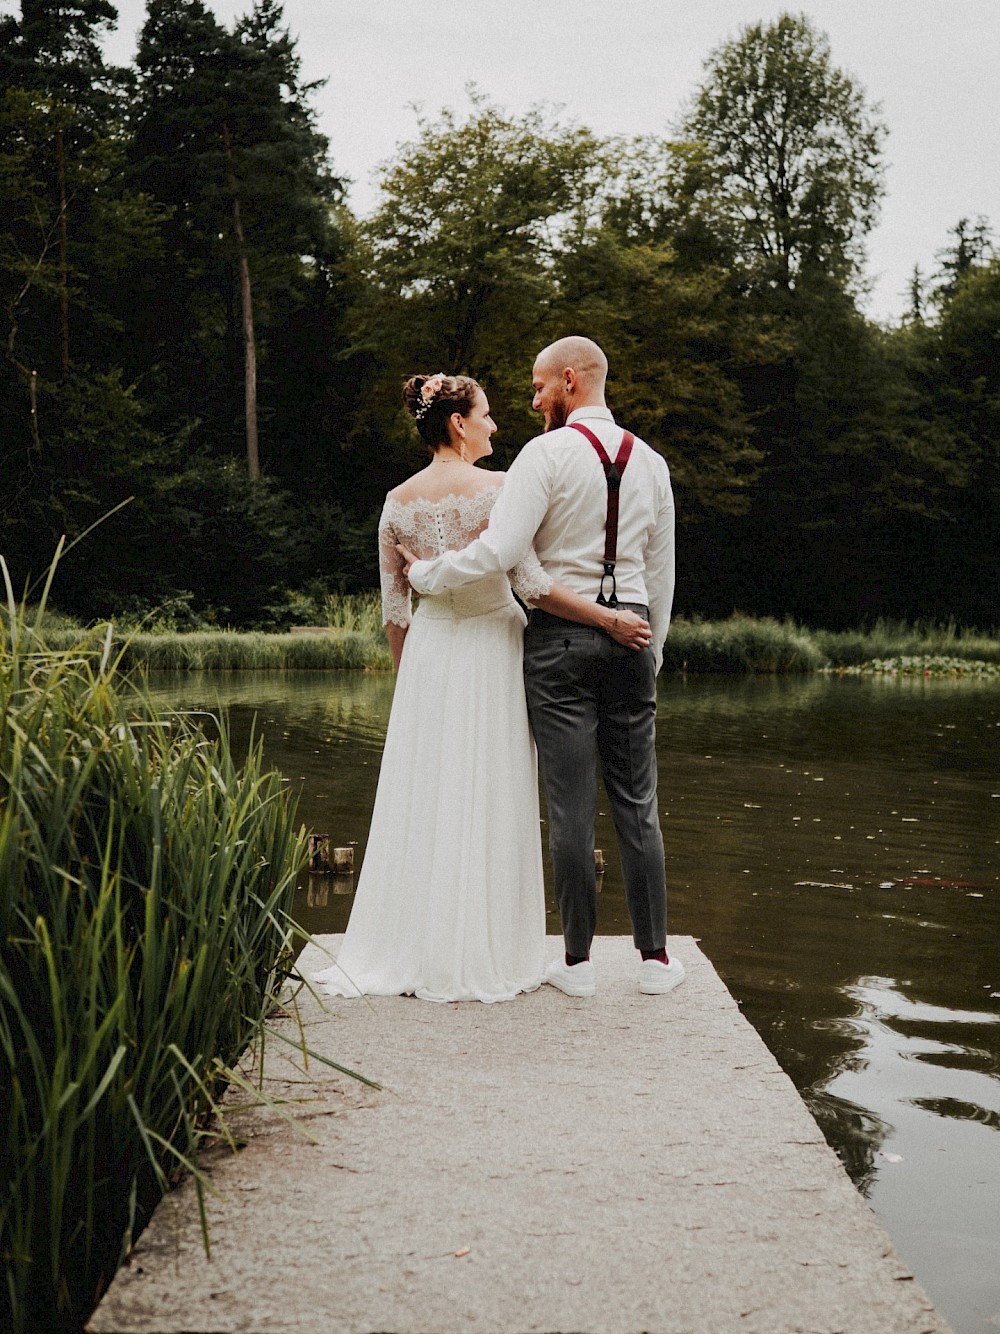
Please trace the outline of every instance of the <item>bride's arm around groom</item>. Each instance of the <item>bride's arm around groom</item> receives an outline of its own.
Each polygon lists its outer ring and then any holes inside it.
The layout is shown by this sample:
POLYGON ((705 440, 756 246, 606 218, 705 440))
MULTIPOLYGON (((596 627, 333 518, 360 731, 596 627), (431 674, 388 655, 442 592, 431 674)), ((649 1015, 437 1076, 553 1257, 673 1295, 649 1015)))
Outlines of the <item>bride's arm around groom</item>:
MULTIPOLYGON (((535 365, 533 407, 544 414, 546 432, 526 443, 511 466, 485 531, 470 545, 429 560, 415 560, 406 568, 410 584, 419 594, 436 595, 515 568, 534 548, 546 573, 568 590, 590 600, 595 608, 591 624, 610 631, 607 616, 595 600, 600 587, 608 489, 597 456, 572 423, 586 421, 606 442, 614 458, 622 436, 604 402, 603 375, 588 379, 584 358, 595 345, 584 339, 564 339, 540 355, 535 365), (564 352, 554 365, 571 354, 584 371, 565 368, 572 384, 552 372, 550 352, 564 352)), ((630 470, 622 477, 621 522, 616 572, 618 599, 649 608, 650 637, 634 635, 628 647, 640 647, 651 641, 658 671, 669 623, 674 587, 674 507, 668 468, 662 457, 641 441, 636 441, 630 470)), ((573 619, 582 619, 579 614, 535 598, 535 604, 573 619)), ((617 628, 634 630, 629 613, 621 611, 617 628)))

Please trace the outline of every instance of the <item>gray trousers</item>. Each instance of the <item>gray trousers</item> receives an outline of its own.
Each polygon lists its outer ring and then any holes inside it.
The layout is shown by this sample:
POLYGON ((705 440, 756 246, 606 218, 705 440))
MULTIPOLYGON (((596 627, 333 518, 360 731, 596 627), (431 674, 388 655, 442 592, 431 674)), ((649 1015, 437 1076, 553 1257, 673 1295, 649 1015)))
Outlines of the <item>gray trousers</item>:
POLYGON ((666 936, 666 898, 663 842, 658 818, 655 743, 655 659, 651 648, 635 651, 618 645, 600 631, 533 610, 525 633, 524 672, 528 711, 546 791, 555 886, 566 951, 579 958, 588 955, 597 920, 594 827, 597 793, 596 762, 599 758, 617 835, 634 943, 639 950, 654 951, 664 947, 666 936))

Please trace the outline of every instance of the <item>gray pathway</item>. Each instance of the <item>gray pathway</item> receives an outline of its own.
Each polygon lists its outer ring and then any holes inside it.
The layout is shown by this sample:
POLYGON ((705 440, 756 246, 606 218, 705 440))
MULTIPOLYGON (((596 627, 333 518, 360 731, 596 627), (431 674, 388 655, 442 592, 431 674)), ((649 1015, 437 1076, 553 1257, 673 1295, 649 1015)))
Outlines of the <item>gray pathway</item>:
MULTIPOLYGON (((217 1334, 258 1330, 295 1334, 528 1334, 646 1334, 813 1331, 829 1334, 918 1334, 948 1331, 837 1162, 801 1100, 694 942, 685 936, 669 942, 688 968, 688 981, 668 997, 641 997, 635 989, 636 956, 628 939, 609 937, 594 942, 600 989, 594 1001, 572 1000, 548 987, 506 1005, 437 1005, 400 998, 303 1004, 310 1046, 385 1083, 384 1092, 369 1091, 313 1061, 305 1081, 273 1040, 266 1056, 272 1091, 304 1100, 299 1111, 312 1143, 272 1112, 240 1114, 243 1152, 212 1158, 211 1261, 203 1256, 193 1191, 185 1186, 164 1202, 92 1321, 94 1334, 217 1334)), ((312 946, 300 960, 306 971, 323 964, 312 946)))

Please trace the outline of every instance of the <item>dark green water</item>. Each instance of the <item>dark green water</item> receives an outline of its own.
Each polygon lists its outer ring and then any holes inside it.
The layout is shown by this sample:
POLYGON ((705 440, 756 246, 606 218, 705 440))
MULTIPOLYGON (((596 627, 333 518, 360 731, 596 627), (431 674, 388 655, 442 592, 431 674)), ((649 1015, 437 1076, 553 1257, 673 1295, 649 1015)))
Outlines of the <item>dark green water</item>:
MULTIPOLYGON (((667 851, 671 932, 695 936, 803 1096, 902 1254, 959 1334, 985 1334, 1000 1322, 1000 684, 963 681, 815 678, 798 679, 663 678, 659 696, 660 795, 667 851)), ((298 791, 304 823, 362 857, 393 685, 389 674, 274 674, 157 679, 157 694, 178 705, 229 708, 234 739, 243 742, 255 713, 268 757, 298 791)), ((351 885, 315 878, 300 887, 298 917, 311 932, 340 932, 350 913, 351 885)), ((607 851, 599 932, 629 933, 610 821, 600 814, 596 842, 607 851)))

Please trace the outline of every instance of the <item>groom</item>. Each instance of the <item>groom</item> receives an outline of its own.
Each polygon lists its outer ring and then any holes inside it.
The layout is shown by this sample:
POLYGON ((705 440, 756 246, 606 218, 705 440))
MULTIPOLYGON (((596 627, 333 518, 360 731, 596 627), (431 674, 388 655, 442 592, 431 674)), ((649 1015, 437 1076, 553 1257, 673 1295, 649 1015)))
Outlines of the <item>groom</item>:
POLYGON ((635 945, 640 950, 639 991, 651 994, 667 993, 685 979, 681 962, 666 955, 666 900, 663 845, 657 810, 655 738, 656 679, 670 617, 674 580, 674 507, 667 464, 657 452, 616 425, 604 399, 608 362, 600 346, 585 337, 566 337, 543 349, 533 365, 534 409, 543 415, 546 433, 528 442, 512 465, 483 535, 463 550, 409 565, 409 582, 418 593, 437 594, 514 567, 533 545, 545 572, 574 591, 642 615, 650 621, 652 646, 637 651, 620 646, 600 631, 533 609, 525 635, 524 666, 526 697, 547 796, 555 885, 566 955, 549 966, 545 980, 570 996, 589 997, 596 992, 596 973, 589 956, 597 918, 594 836, 596 805, 595 755, 599 760, 616 828, 635 945))

